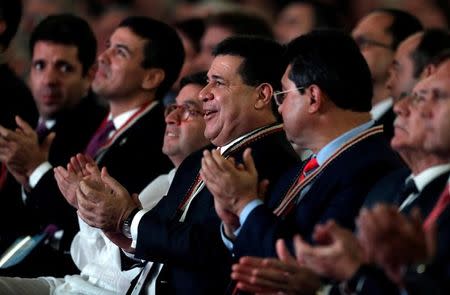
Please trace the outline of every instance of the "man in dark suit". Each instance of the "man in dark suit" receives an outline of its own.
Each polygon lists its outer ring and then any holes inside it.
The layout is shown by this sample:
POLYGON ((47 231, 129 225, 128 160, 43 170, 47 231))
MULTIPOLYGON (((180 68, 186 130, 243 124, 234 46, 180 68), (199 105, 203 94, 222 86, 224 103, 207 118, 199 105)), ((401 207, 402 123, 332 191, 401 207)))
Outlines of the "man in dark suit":
MULTIPOLYGON (((59 165, 67 162, 72 154, 83 150, 106 112, 88 93, 94 73, 93 68, 96 51, 96 41, 93 33, 86 21, 71 15, 58 15, 47 18, 36 27, 31 36, 30 49, 32 60, 30 75, 30 84, 36 106, 39 112, 39 125, 36 131, 21 117, 15 117, 16 130, 1 126, 1 160, 9 170, 7 182, 16 189, 7 193, 2 190, 2 199, 9 203, 14 202, 14 206, 3 206, 1 236, 9 243, 21 234, 33 234, 44 229, 49 224, 54 224, 60 229, 65 231, 61 249, 67 250, 70 241, 77 229, 77 218, 75 212, 66 203, 59 193, 51 171, 51 165, 59 165), (46 188, 42 194, 36 195, 43 182, 46 188), (23 189, 14 184, 19 183, 23 189)), ((23 270, 33 275, 36 268, 30 267, 23 270)))
MULTIPOLYGON (((2 98, 0 104, 0 125, 10 129, 16 127, 15 116, 18 115, 32 126, 35 126, 38 118, 38 114, 31 92, 22 80, 15 75, 7 63, 8 62, 6 54, 7 49, 17 30, 20 22, 22 10, 22 1, 1 1, 0 6, 0 93, 2 93, 2 98)), ((20 185, 15 181, 7 181, 12 176, 8 174, 6 165, 0 162, 0 195, 2 198, 2 205, 6 208, 11 208, 21 205, 20 200, 5 197, 15 193, 20 189, 20 185)), ((4 231, 0 236, 0 253, 12 242, 11 237, 6 237, 4 231)))
MULTIPOLYGON (((112 35, 109 42, 109 47, 98 58, 98 68, 92 86, 94 92, 101 98, 107 100, 110 108, 110 113, 105 117, 101 115, 96 118, 104 121, 100 124, 94 125, 97 130, 90 142, 77 151, 72 151, 69 157, 85 149, 100 165, 108 167, 110 174, 124 184, 133 192, 141 191, 149 181, 166 171, 172 166, 168 158, 161 152, 161 148, 164 134, 164 114, 163 106, 158 101, 170 87, 177 77, 183 61, 184 54, 181 42, 174 30, 164 23, 143 17, 126 18, 118 27, 112 35), (96 141, 101 135, 106 141, 99 146, 96 141), (111 132, 104 131, 108 125, 116 127, 111 132)), ((52 189, 59 191, 55 183, 50 166, 29 196, 30 203, 46 208, 52 208, 51 202, 45 202, 56 195, 49 194, 48 182, 51 182, 52 189)), ((75 210, 62 198, 64 204, 69 207, 77 225, 75 210)), ((69 199, 69 204, 77 208, 72 195, 69 199)), ((66 158, 60 165, 65 165, 70 159, 66 158)), ((78 120, 83 121, 84 116, 78 116, 78 120)), ((69 246, 72 237, 66 239, 69 246)), ((66 273, 60 272, 52 275, 62 275, 66 273)))
POLYGON ((254 174, 250 156, 246 160, 247 168, 238 167, 233 169, 224 159, 215 154, 205 156, 203 168, 206 184, 213 193, 217 211, 240 217, 240 228, 222 217, 225 241, 236 258, 248 255, 267 257, 275 255, 275 243, 278 238, 291 239, 296 232, 309 240, 315 225, 333 217, 345 227, 354 228, 354 218, 363 202, 365 195, 376 181, 398 165, 395 155, 386 144, 380 126, 373 126, 369 113, 372 89, 369 69, 357 46, 349 36, 336 31, 316 31, 293 40, 288 46, 290 61, 282 80, 283 91, 275 95, 288 137, 300 147, 311 149, 314 154, 311 160, 286 173, 267 197, 265 206, 259 198, 254 177, 246 176, 254 174), (315 160, 318 165, 313 171, 306 171, 315 160))
POLYGON ((372 99, 372 105, 371 114, 376 123, 384 125, 386 138, 391 139, 393 135, 393 131, 392 124, 395 118, 392 108, 393 103, 388 89, 386 86, 386 82, 389 76, 389 69, 393 61, 395 51, 400 43, 406 38, 412 34, 422 29, 420 22, 416 17, 404 11, 396 9, 390 9, 383 8, 376 9, 365 16, 359 21, 353 30, 352 34, 369 66, 371 72, 374 92, 372 99))
MULTIPOLYGON (((418 113, 404 97, 410 93, 417 82, 431 74, 432 65, 429 64, 432 59, 445 49, 450 47, 450 34, 443 30, 431 29, 416 33, 409 37, 400 44, 396 52, 387 84, 395 103, 393 109, 397 117, 393 125, 395 133, 390 146, 398 152, 409 168, 394 172, 382 179, 367 196, 366 205, 369 206, 386 198, 389 203, 394 202, 406 213, 416 205, 414 201, 435 203, 432 196, 437 197, 440 193, 447 178, 450 167, 447 167, 450 159, 424 151, 422 146, 425 134, 423 121, 418 113), (406 179, 412 182, 417 190, 407 192, 404 188, 406 179), (419 195, 427 196, 423 200, 419 195), (438 184, 432 184, 435 180, 438 184)), ((430 205, 421 204, 420 207, 424 215, 428 215, 430 205)))
MULTIPOLYGON (((397 115, 395 134, 392 143, 410 166, 413 171, 421 171, 417 176, 413 174, 412 178, 423 191, 405 194, 400 206, 375 205, 372 210, 363 209, 358 219, 358 233, 356 237, 349 231, 332 222, 315 229, 314 236, 319 245, 311 246, 297 239, 296 244, 297 259, 303 262, 302 267, 311 268, 316 274, 342 282, 331 290, 331 294, 447 294, 449 290, 450 253, 448 249, 450 217, 448 175, 450 155, 450 136, 448 135, 450 107, 447 94, 449 89, 447 81, 450 70, 450 55, 447 51, 446 61, 439 65, 436 73, 418 83, 414 88, 414 95, 398 100, 394 106, 397 115), (412 207, 417 207, 422 212, 423 220, 416 209, 411 215, 403 214, 412 207)), ((381 201, 395 203, 398 199, 392 185, 383 180, 385 192, 381 187, 377 189, 381 201)), ((305 285, 305 280, 297 275, 297 285, 305 285)), ((401 179, 400 183, 404 183, 401 172, 393 177, 401 179)), ((304 272, 297 267, 297 274, 304 272)))
MULTIPOLYGON (((199 173, 202 155, 201 151, 191 155, 180 165, 167 195, 154 209, 147 213, 135 209, 136 205, 130 202, 128 197, 116 196, 114 203, 94 184, 85 181, 81 182, 78 194, 79 214, 89 224, 110 232, 123 233, 133 239, 121 246, 135 253, 136 258, 165 263, 163 269, 157 279, 149 277, 149 290, 156 284, 156 294, 222 294, 228 284, 231 258, 221 242, 219 227, 220 223, 215 211, 211 194, 204 186, 199 173), (131 231, 123 226, 131 223, 131 231)), ((233 157, 235 162, 241 162, 243 149, 251 146, 256 164, 261 172, 261 177, 273 180, 284 170, 297 161, 297 156, 286 138, 281 125, 277 123, 272 110, 272 98, 273 89, 279 89, 280 78, 285 66, 281 57, 283 48, 275 42, 255 37, 232 37, 219 44, 214 52, 215 58, 207 75, 209 83, 200 93, 206 125, 205 136, 213 142, 226 157, 233 157), (277 161, 267 161, 275 156, 277 161)))

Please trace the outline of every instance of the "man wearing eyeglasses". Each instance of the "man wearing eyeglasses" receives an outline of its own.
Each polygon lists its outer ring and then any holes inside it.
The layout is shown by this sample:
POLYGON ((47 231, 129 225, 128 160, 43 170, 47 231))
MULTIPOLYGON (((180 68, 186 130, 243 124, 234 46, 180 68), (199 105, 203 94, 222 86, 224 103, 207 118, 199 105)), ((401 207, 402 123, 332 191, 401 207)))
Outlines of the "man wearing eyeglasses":
POLYGON ((371 116, 378 123, 383 125, 385 129, 385 134, 388 139, 392 138, 393 134, 392 124, 395 116, 392 110, 392 102, 389 91, 386 86, 386 82, 388 78, 388 72, 393 60, 395 51, 400 42, 410 35, 422 29, 420 22, 413 16, 406 12, 395 9, 376 9, 361 19, 352 31, 352 35, 359 47, 369 67, 371 73, 374 92, 373 91, 371 116))
MULTIPOLYGON (((429 29, 414 34, 403 41, 396 50, 394 60, 390 70, 390 75, 387 85, 391 92, 394 103, 393 109, 396 115, 394 123, 394 135, 391 141, 391 146, 402 158, 408 167, 395 172, 386 177, 375 186, 369 194, 365 205, 369 206, 382 200, 397 204, 403 212, 409 212, 414 205, 422 205, 421 198, 432 199, 432 196, 437 197, 445 184, 450 168, 448 158, 424 151, 423 146, 425 132, 423 124, 424 120, 417 116, 418 111, 413 106, 418 104, 420 100, 417 93, 410 94, 417 82, 431 74, 433 65, 429 64, 434 57, 450 46, 450 35, 446 31, 435 29, 429 29), (414 183, 415 191, 405 192, 406 182, 414 183), (407 195, 400 198, 401 192, 407 195)), ((421 213, 427 214, 426 208, 420 208, 426 210, 421 213)))

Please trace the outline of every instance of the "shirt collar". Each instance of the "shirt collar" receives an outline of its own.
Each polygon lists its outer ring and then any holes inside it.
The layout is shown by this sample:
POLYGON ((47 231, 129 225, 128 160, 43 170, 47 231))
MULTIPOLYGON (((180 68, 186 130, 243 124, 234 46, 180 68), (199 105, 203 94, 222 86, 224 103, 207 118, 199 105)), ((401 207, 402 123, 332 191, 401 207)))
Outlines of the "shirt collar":
MULTIPOLYGON (((116 130, 118 130, 123 126, 124 126, 127 121, 138 111, 140 110, 140 107, 136 107, 138 108, 135 108, 120 114, 114 118, 112 118, 111 112, 108 116, 108 120, 113 120, 113 123, 116 130)), ((152 102, 150 107, 152 108, 158 103, 155 101, 153 102, 152 102)))
POLYGON ((238 142, 242 141, 245 137, 251 133, 257 132, 258 131, 262 129, 267 127, 268 126, 264 126, 259 128, 258 128, 247 133, 233 140, 227 144, 223 145, 225 146, 219 147, 219 148, 221 155, 223 154, 230 148, 238 142))
POLYGON ((393 105, 393 101, 392 97, 388 97, 388 98, 380 102, 373 106, 370 112, 371 115, 373 120, 379 120, 393 105))
POLYGON ((412 177, 420 193, 429 183, 441 175, 449 171, 450 171, 450 163, 446 164, 438 165, 428 168, 416 175, 411 175, 408 179, 412 177))
POLYGON ((342 145, 374 125, 374 121, 371 120, 354 128, 344 133, 330 142, 320 150, 317 154, 317 160, 319 165, 321 165, 339 149, 342 145))
POLYGON ((48 130, 51 130, 54 126, 56 124, 56 120, 54 119, 49 119, 45 120, 41 118, 40 117, 38 121, 38 125, 42 122, 44 122, 45 125, 48 130))

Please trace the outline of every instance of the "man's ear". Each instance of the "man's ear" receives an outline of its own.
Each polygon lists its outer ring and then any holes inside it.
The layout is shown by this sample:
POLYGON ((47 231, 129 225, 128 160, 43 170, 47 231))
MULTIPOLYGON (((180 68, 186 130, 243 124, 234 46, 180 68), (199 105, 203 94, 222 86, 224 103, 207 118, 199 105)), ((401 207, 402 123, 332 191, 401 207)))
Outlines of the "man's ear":
POLYGON ((88 91, 91 86, 96 74, 98 67, 97 63, 95 63, 87 72, 85 75, 84 79, 84 83, 83 88, 85 92, 85 95, 87 95, 88 91))
POLYGON ((309 101, 309 105, 308 109, 309 113, 314 113, 318 112, 322 107, 323 109, 324 101, 324 94, 319 87, 313 84, 307 89, 304 91, 309 91, 309 95, 308 97, 309 101))
POLYGON ((163 69, 157 68, 153 68, 146 70, 147 74, 146 74, 142 83, 142 88, 147 90, 154 89, 158 88, 160 84, 164 81, 165 77, 165 73, 163 69))
POLYGON ((436 70, 436 66, 432 64, 428 64, 422 71, 420 77, 420 79, 423 79, 428 77, 433 74, 436 70))
POLYGON ((257 97, 254 106, 255 109, 262 109, 266 107, 267 105, 271 105, 272 96, 273 92, 273 89, 271 85, 267 83, 263 83, 257 87, 257 97))

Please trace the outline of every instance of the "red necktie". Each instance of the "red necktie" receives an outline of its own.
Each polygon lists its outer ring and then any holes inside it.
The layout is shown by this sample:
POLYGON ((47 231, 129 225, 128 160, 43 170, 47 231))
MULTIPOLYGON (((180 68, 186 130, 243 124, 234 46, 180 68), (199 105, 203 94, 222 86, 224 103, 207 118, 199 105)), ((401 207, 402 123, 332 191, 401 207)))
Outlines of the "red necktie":
POLYGON ((299 182, 303 181, 305 177, 319 166, 319 165, 315 156, 309 159, 309 160, 303 168, 298 181, 299 182))
POLYGON ((428 230, 432 224, 434 224, 450 202, 450 184, 447 184, 447 185, 442 193, 439 198, 436 204, 429 215, 427 217, 423 225, 424 229, 428 230))
MULTIPOLYGON (((319 167, 316 157, 311 157, 305 165, 303 166, 302 171, 297 181, 297 184, 299 184, 305 179, 307 175, 317 168, 319 167)), ((282 215, 285 216, 292 210, 293 210, 296 205, 296 201, 294 201, 298 198, 293 198, 287 206, 282 215)))

